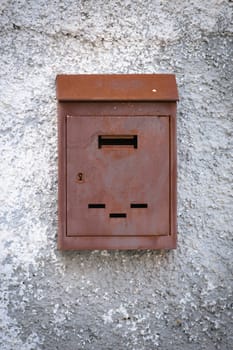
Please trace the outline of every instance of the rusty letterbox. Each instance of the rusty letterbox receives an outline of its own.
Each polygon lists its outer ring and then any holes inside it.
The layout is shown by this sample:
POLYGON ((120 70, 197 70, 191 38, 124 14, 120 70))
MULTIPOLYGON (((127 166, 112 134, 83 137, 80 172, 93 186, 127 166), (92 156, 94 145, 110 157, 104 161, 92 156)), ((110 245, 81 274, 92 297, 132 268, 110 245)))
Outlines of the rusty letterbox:
POLYGON ((146 74, 144 75, 58 75, 56 79, 58 106, 59 144, 59 223, 58 248, 65 250, 96 249, 171 249, 176 247, 176 103, 178 96, 175 76, 171 74, 146 74))

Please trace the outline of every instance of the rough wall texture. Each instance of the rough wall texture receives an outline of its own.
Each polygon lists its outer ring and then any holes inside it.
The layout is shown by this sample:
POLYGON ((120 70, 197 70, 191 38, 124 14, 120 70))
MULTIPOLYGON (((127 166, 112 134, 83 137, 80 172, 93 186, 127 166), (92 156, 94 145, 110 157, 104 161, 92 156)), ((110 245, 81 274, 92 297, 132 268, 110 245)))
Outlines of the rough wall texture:
POLYGON ((56 349, 63 350, 147 349, 180 350, 212 349, 231 350, 233 341, 232 304, 233 300, 232 257, 232 138, 233 130, 231 102, 232 66, 232 0, 174 0, 119 1, 91 0, 84 1, 64 0, 2 0, 0 6, 1 91, 0 95, 1 131, 1 181, 0 185, 1 213, 0 259, 1 263, 0 346, 2 350, 56 349), (56 250, 57 218, 57 141, 55 77, 59 73, 153 73, 172 72, 177 74, 180 96, 178 111, 179 198, 178 213, 179 244, 177 251, 94 251, 63 253, 56 250))

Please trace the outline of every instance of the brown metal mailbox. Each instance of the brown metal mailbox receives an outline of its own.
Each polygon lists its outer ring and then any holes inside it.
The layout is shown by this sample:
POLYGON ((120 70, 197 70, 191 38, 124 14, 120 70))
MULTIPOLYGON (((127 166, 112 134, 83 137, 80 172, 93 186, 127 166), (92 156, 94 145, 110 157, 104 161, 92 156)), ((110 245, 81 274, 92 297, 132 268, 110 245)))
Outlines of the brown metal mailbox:
POLYGON ((176 103, 178 96, 175 76, 170 74, 147 74, 145 75, 58 75, 56 79, 58 106, 59 144, 59 221, 58 248, 65 250, 98 249, 171 249, 176 247, 176 103))

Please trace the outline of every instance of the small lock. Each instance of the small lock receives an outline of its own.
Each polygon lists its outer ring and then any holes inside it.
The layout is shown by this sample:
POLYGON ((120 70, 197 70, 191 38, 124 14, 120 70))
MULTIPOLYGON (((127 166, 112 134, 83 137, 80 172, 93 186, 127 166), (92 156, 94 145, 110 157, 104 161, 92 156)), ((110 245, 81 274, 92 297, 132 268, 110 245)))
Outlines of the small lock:
POLYGON ((84 181, 84 174, 81 172, 79 172, 76 177, 76 182, 79 183, 83 183, 84 181))

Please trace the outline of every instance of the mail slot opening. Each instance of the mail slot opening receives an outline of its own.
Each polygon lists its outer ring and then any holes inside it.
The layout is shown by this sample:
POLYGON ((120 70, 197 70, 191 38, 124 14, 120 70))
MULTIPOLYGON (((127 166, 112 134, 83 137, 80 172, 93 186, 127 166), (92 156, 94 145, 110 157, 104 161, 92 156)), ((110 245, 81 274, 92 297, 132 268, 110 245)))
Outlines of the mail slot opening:
POLYGON ((88 203, 88 208, 105 208, 105 204, 101 203, 90 203, 89 205, 88 203))
POLYGON ((127 216, 127 214, 125 213, 110 213, 109 216, 111 218, 126 218, 127 216))
POLYGON ((113 146, 122 147, 126 146, 128 147, 137 148, 138 143, 137 136, 138 135, 99 135, 98 138, 98 148, 113 146))
POLYGON ((148 204, 146 203, 131 203, 130 207, 133 208, 148 208, 148 204))

